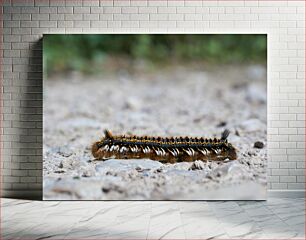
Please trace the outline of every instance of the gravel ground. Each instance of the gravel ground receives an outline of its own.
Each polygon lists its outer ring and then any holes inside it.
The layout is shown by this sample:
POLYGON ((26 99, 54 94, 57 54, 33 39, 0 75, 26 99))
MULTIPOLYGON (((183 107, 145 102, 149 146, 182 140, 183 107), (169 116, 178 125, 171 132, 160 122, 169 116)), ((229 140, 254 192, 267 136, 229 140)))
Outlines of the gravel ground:
POLYGON ((266 69, 258 65, 252 66, 235 66, 206 69, 177 67, 146 73, 140 71, 136 73, 121 72, 97 77, 86 77, 76 74, 44 80, 44 199, 145 200, 190 200, 237 199, 266 199, 267 146, 266 91, 266 69), (219 137, 225 128, 231 131, 229 140, 238 150, 238 160, 223 163, 198 161, 191 163, 163 164, 159 162, 146 159, 140 160, 114 160, 98 161, 93 159, 90 150, 92 143, 102 137, 104 128, 110 129, 115 134, 127 134, 171 136, 187 136, 219 137), (263 148, 254 147, 255 141, 258 147, 263 144, 263 148))

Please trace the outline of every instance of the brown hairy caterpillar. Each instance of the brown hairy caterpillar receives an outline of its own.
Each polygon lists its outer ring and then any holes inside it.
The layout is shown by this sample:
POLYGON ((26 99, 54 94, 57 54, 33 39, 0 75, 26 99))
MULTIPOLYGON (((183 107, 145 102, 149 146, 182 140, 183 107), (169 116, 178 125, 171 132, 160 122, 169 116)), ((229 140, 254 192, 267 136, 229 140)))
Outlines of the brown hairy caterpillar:
POLYGON ((183 161, 189 162, 197 160, 214 160, 221 161, 226 159, 233 160, 237 159, 236 149, 226 140, 230 132, 226 129, 222 134, 220 139, 195 138, 191 137, 172 137, 170 138, 142 136, 130 136, 120 135, 116 136, 106 129, 104 132, 105 136, 99 141, 95 142, 92 146, 92 154, 96 159, 103 160, 112 158, 121 159, 137 159, 146 158, 168 163, 185 162, 183 161))

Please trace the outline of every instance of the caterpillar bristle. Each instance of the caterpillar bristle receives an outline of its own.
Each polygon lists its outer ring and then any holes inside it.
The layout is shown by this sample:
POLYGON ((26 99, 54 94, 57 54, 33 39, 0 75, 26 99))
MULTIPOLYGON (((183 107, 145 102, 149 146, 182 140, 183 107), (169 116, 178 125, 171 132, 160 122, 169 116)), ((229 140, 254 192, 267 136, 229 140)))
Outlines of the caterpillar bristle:
POLYGON ((112 139, 113 137, 113 136, 110 130, 106 129, 104 131, 105 138, 108 139, 112 139))
POLYGON ((226 140, 228 137, 230 133, 231 132, 227 129, 225 129, 221 135, 221 140, 226 140))

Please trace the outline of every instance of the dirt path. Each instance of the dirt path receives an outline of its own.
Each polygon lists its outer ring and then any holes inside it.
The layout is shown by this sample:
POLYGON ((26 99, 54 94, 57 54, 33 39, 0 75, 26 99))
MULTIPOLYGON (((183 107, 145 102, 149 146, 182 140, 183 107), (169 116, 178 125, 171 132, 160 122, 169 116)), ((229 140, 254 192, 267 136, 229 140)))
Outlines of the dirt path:
POLYGON ((206 71, 192 70, 177 68, 152 74, 133 74, 121 73, 116 75, 97 77, 93 79, 78 76, 49 79, 44 82, 44 199, 245 199, 264 199, 266 192, 266 171, 267 161, 266 146, 267 142, 266 135, 266 70, 259 66, 235 67, 206 71), (183 135, 211 137, 219 136, 226 127, 232 132, 228 139, 238 150, 238 160, 221 164, 199 161, 191 163, 163 164, 149 160, 120 160, 94 161, 90 151, 91 144, 100 138, 105 127, 117 134, 131 133, 141 135, 179 136, 183 135), (259 141, 265 145, 262 149, 254 148, 254 143, 259 141))

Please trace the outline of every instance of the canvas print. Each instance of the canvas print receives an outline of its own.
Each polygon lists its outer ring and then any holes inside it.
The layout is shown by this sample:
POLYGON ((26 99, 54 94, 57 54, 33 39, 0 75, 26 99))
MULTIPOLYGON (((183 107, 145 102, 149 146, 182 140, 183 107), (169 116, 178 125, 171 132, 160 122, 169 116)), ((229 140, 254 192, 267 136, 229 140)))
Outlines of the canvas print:
POLYGON ((43 118, 43 199, 48 200, 262 200, 266 198, 267 178, 267 36, 263 34, 78 34, 49 34, 43 36, 43 71, 44 77, 43 118))

